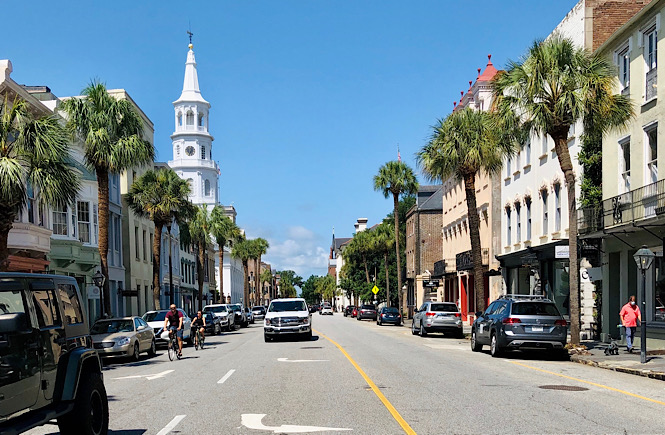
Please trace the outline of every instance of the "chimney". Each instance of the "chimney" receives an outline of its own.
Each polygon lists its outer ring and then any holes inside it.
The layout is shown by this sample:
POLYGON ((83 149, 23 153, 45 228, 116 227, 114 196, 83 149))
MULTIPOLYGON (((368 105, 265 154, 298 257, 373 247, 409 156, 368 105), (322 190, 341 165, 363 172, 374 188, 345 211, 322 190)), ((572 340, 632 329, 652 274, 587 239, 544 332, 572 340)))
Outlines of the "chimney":
POLYGON ((358 218, 356 223, 354 225, 356 232, 356 233, 366 230, 367 226, 368 218, 358 218))

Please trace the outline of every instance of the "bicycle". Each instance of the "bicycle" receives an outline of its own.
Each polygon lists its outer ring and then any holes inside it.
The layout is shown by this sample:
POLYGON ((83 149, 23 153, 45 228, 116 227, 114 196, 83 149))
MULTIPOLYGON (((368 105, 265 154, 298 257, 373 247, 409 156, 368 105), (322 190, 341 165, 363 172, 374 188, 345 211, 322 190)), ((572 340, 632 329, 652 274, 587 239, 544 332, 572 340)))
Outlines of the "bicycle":
POLYGON ((172 330, 169 331, 168 354, 169 358, 172 362, 174 360, 174 356, 177 356, 177 359, 181 359, 181 355, 179 349, 176 332, 172 330))
POLYGON ((196 327, 195 338, 195 350, 199 350, 199 347, 202 351, 204 344, 204 337, 201 335, 200 328, 196 327))

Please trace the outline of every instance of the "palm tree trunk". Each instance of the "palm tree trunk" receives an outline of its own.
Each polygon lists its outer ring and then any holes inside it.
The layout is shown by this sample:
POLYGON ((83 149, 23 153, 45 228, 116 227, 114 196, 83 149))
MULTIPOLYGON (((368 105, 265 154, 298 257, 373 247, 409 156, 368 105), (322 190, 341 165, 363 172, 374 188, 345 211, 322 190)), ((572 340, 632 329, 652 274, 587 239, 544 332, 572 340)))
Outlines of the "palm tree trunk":
POLYGON ((15 211, 16 207, 10 206, 3 204, 0 208, 0 272, 7 271, 9 266, 8 234, 13 226, 13 222, 16 217, 15 211))
POLYGON ((256 285, 256 296, 255 300, 254 305, 262 305, 262 298, 263 298, 261 282, 260 273, 261 255, 259 255, 257 260, 256 267, 255 275, 256 277, 255 281, 256 285))
MULTIPOLYGON (((161 287, 160 281, 161 251, 162 230, 162 226, 158 224, 155 224, 155 232, 153 238, 153 247, 152 245, 153 253, 153 298, 156 311, 161 309, 160 299, 161 287)), ((137 239, 134 243, 140 243, 137 239)))
POLYGON ((399 195, 393 192, 394 206, 394 214, 395 236, 396 255, 397 273, 397 287, 398 299, 399 313, 403 316, 403 305, 401 263, 400 253, 399 220, 398 208, 399 204, 399 195))
POLYGON ((198 283, 198 310, 202 310, 203 305, 202 302, 204 278, 204 272, 205 256, 206 246, 199 243, 197 245, 198 248, 197 259, 198 283))
POLYGON ((103 293, 103 302, 104 306, 102 309, 103 313, 111 314, 110 293, 110 288, 108 268, 108 239, 109 217, 109 175, 108 170, 98 168, 96 171, 98 186, 98 223, 99 233, 98 246, 101 262, 101 271, 105 278, 102 291, 103 293))
POLYGON ((484 311, 485 307, 484 276, 484 272, 482 262, 482 249, 479 230, 480 224, 480 220, 477 208, 476 194, 475 189, 475 174, 467 174, 464 179, 466 198, 467 202, 470 238, 473 262, 474 278, 474 287, 476 307, 476 311, 484 311))
POLYGON ((390 307, 390 299, 389 284, 389 280, 388 259, 388 252, 384 250, 384 263, 386 278, 386 291, 387 307, 390 307))
POLYGON ((243 305, 247 303, 248 303, 249 299, 249 278, 248 280, 249 274, 248 261, 243 259, 242 264, 243 262, 244 278, 244 294, 243 305))
POLYGON ((566 181, 568 197, 569 231, 569 299, 570 325, 571 343, 577 345, 580 341, 580 299, 578 278, 579 270, 577 243, 577 216, 575 192, 575 176, 567 142, 567 128, 566 134, 558 136, 555 140, 556 150, 560 165, 566 181))
POLYGON ((220 265, 219 270, 220 292, 219 299, 219 303, 225 303, 224 297, 223 286, 223 269, 224 251, 224 247, 220 245, 219 248, 219 263, 220 265))

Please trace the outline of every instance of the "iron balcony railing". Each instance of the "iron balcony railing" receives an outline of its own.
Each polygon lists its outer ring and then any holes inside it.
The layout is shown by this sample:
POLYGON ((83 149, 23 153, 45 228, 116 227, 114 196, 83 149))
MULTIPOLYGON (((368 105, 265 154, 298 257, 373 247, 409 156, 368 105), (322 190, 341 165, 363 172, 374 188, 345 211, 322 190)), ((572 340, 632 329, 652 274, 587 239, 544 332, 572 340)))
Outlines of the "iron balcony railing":
POLYGON ((578 233, 582 235, 605 229, 611 228, 652 218, 665 214, 665 180, 661 180, 636 189, 607 199, 602 202, 602 207, 578 209, 578 233))

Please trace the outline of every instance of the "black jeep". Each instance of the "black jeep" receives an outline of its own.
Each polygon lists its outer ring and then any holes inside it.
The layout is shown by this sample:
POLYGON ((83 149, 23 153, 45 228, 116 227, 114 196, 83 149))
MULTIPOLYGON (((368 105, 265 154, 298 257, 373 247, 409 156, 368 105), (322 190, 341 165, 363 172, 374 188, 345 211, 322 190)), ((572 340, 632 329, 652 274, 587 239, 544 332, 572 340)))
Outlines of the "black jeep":
POLYGON ((100 359, 93 348, 76 280, 70 277, 44 274, 0 273, 0 433, 5 434, 19 433, 56 419, 62 434, 107 434, 109 421, 107 396, 103 381, 100 359))

